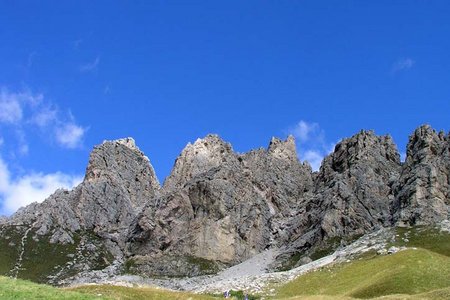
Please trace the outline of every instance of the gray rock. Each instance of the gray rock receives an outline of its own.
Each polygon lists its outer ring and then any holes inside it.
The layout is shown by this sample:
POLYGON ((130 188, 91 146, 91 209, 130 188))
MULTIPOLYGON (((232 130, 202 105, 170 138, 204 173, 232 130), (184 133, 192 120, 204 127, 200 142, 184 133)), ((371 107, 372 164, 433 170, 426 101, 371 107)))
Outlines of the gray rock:
MULTIPOLYGON (((390 226, 392 222, 392 208, 394 201, 394 194, 392 186, 400 172, 400 156, 390 136, 376 136, 373 131, 362 131, 351 138, 345 139, 336 145, 333 153, 327 156, 322 163, 319 173, 315 177, 313 197, 303 200, 306 208, 293 225, 290 245, 291 253, 298 251, 303 252, 328 240, 350 239, 384 226, 390 226)), ((286 255, 281 257, 286 259, 286 255)))
POLYGON ((450 213, 450 135, 443 132, 438 133, 428 125, 424 125, 420 127, 410 136, 407 148, 407 157, 402 169, 401 175, 396 186, 397 210, 395 216, 399 225, 428 225, 437 223, 444 220, 449 219, 450 213))
MULTIPOLYGON (((301 205, 301 196, 312 189, 311 169, 298 161, 294 139, 290 137, 285 141, 273 138, 267 150, 261 149, 240 155, 233 152, 232 147, 216 136, 210 135, 187 146, 176 161, 174 169, 164 185, 164 196, 159 199, 157 207, 148 204, 133 226, 130 238, 130 254, 144 255, 148 253, 157 253, 181 257, 190 256, 209 261, 217 261, 223 264, 235 264, 249 258, 267 248, 288 240, 290 234, 284 230, 283 219, 293 219, 301 205)), ((190 271, 179 267, 180 275, 185 275, 190 271)))
POLYGON ((296 267, 310 263, 313 261, 310 257, 304 257, 302 258, 297 262, 296 267))
POLYGON ((173 170, 161 188, 149 161, 130 138, 114 141, 106 141, 92 150, 84 181, 71 191, 58 190, 42 203, 34 203, 20 210, 10 218, 0 218, 0 237, 9 243, 12 228, 17 228, 17 235, 25 242, 30 231, 35 241, 45 235, 51 243, 74 244, 83 236, 73 257, 83 262, 68 262, 66 266, 74 266, 83 271, 70 280, 61 276, 62 268, 51 278, 50 283, 84 282, 90 280, 105 279, 120 271, 122 262, 126 260, 133 270, 148 276, 191 276, 215 272, 224 267, 237 264, 269 248, 282 248, 274 266, 299 253, 305 258, 317 249, 343 246, 356 237, 382 227, 398 225, 425 225, 441 223, 449 219, 450 154, 449 135, 437 133, 428 126, 421 126, 409 139, 406 162, 402 164, 396 147, 389 136, 377 136, 373 131, 363 131, 337 144, 333 152, 325 158, 319 172, 313 173, 308 163, 300 163, 292 136, 284 140, 272 138, 267 149, 257 149, 243 154, 235 153, 230 145, 213 134, 187 145, 175 162, 173 170), (94 257, 99 260, 115 261, 106 270, 91 272, 92 264, 84 263, 83 252, 100 253, 104 247, 113 257, 94 257))
POLYGON ((391 247, 387 250, 387 254, 393 254, 398 252, 403 249, 395 246, 393 246, 391 247))
POLYGON ((7 222, 12 225, 25 225, 33 228, 38 235, 50 235, 51 243, 73 243, 72 234, 81 230, 88 231, 105 240, 105 243, 111 252, 120 256, 124 248, 129 225, 147 202, 159 195, 160 186, 148 159, 136 146, 132 138, 113 141, 107 141, 94 148, 90 156, 89 162, 83 182, 71 191, 63 190, 58 190, 42 203, 34 203, 24 208, 19 209, 7 222))

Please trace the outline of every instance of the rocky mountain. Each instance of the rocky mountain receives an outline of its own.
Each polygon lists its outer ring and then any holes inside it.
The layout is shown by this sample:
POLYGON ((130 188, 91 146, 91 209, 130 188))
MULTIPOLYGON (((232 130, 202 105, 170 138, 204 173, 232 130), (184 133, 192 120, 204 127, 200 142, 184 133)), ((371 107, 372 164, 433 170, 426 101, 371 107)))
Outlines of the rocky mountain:
POLYGON ((396 221, 402 224, 412 225, 416 224, 420 225, 424 225, 450 219, 450 136, 442 131, 438 133, 429 126, 423 126, 419 128, 410 136, 407 148, 407 157, 400 176, 396 184, 396 221))
POLYGON ((212 273, 250 258, 267 249, 278 249, 279 256, 272 268, 290 268, 356 237, 380 228, 401 225, 429 225, 450 218, 450 136, 423 125, 411 135, 408 145, 406 162, 402 163, 397 149, 390 136, 378 136, 372 131, 362 131, 350 138, 342 140, 324 160, 319 172, 313 172, 308 164, 299 161, 293 136, 283 140, 272 138, 268 147, 241 154, 234 151, 231 145, 216 135, 211 135, 187 145, 175 162, 172 171, 161 188, 149 161, 130 138, 105 142, 92 150, 84 181, 71 191, 59 190, 42 203, 34 203, 20 210, 10 218, 0 221, 0 250, 0 273, 56 284, 69 282, 73 278, 97 270, 134 273, 150 276, 193 276, 212 273), (26 272, 32 264, 36 274, 26 272), (48 257, 48 251, 59 254, 55 257, 48 257))

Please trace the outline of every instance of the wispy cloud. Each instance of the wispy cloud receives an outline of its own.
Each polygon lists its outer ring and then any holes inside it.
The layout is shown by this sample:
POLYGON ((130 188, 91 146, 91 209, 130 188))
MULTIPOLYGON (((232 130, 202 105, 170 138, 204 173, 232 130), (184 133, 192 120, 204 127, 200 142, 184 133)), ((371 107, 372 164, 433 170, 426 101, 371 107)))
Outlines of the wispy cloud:
POLYGON ((70 112, 64 113, 55 105, 45 99, 43 94, 34 94, 30 91, 10 92, 6 88, 2 88, 0 94, 0 127, 7 126, 4 130, 9 130, 16 139, 14 143, 18 146, 15 151, 19 154, 23 155, 28 153, 27 133, 32 132, 34 128, 39 130, 52 140, 62 147, 71 149, 76 148, 81 146, 84 135, 87 129, 76 123, 75 119, 70 112))
POLYGON ((56 107, 44 106, 42 108, 34 113, 30 121, 32 123, 36 125, 41 128, 44 128, 55 122, 57 122, 58 118, 58 111, 56 107))
POLYGON ((98 56, 97 56, 94 61, 86 63, 81 65, 79 69, 82 72, 91 72, 97 70, 100 61, 100 57, 98 56))
POLYGON ((61 127, 57 128, 56 133, 56 139, 59 144, 64 147, 71 149, 79 147, 81 145, 86 129, 74 123, 66 123, 61 127))
POLYGON ((296 139, 299 152, 300 159, 303 160, 308 161, 314 171, 319 171, 321 163, 324 157, 333 151, 334 143, 327 142, 325 136, 325 132, 318 123, 303 121, 305 120, 300 120, 296 125, 292 127, 288 130, 288 134, 292 134, 296 139))
POLYGON ((9 95, 2 91, 0 97, 0 122, 12 124, 16 124, 22 120, 23 114, 22 108, 17 97, 9 95))
POLYGON ((413 59, 409 58, 402 58, 395 62, 392 67, 391 70, 392 73, 396 73, 402 71, 410 69, 415 65, 415 61, 413 59))
MULTIPOLYGON (((74 117, 69 111, 65 113, 49 101, 45 99, 43 94, 37 94, 27 90, 12 92, 5 88, 0 88, 0 127, 2 135, 0 139, 0 153, 9 153, 11 159, 26 155, 31 151, 27 137, 37 131, 44 133, 40 136, 48 137, 51 141, 64 148, 72 149, 81 146, 87 128, 77 124, 74 117)), ((20 207, 36 201, 41 202, 58 188, 70 188, 81 181, 81 177, 58 172, 47 174, 27 170, 18 176, 13 176, 10 168, 0 154, 0 213, 10 214, 20 207)))
POLYGON ((0 213, 9 215, 14 212, 19 208, 27 205, 33 202, 41 202, 53 193, 56 189, 61 188, 70 189, 79 184, 82 180, 81 176, 65 174, 60 172, 52 173, 48 174, 32 172, 17 178, 12 178, 10 170, 4 160, 0 156, 0 213))
POLYGON ((292 128, 291 133, 292 134, 300 141, 298 142, 307 142, 311 140, 312 139, 316 141, 314 142, 320 141, 320 143, 323 139, 324 134, 320 127, 318 123, 309 123, 305 121, 301 120, 301 121, 297 123, 297 125, 292 128))

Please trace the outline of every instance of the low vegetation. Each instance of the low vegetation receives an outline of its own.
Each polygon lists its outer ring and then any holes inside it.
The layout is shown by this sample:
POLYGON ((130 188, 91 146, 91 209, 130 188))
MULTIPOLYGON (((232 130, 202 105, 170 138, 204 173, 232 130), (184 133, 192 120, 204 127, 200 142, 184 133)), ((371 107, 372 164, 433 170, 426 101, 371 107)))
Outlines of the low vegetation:
POLYGON ((450 233, 441 231, 439 229, 427 227, 421 227, 417 226, 410 228, 396 228, 396 237, 394 241, 390 241, 392 246, 401 246, 414 247, 426 249, 440 254, 445 255, 450 257, 450 233))
POLYGON ((108 299, 103 297, 76 292, 72 291, 68 291, 60 289, 45 285, 33 283, 31 282, 18 279, 12 279, 5 277, 0 277, 0 299, 35 299, 58 300, 62 299, 69 300, 79 300, 104 299, 108 299))
POLYGON ((50 236, 46 235, 37 235, 34 230, 27 232, 25 227, 15 226, 4 226, 0 233, 0 275, 7 276, 17 276, 17 278, 29 280, 39 283, 46 283, 53 276, 58 275, 61 279, 72 276, 79 272, 77 265, 71 262, 75 260, 81 261, 89 263, 93 270, 103 269, 113 261, 113 257, 105 248, 102 244, 100 239, 92 233, 87 231, 79 232, 73 235, 74 243, 63 244, 57 243, 50 243, 50 236), (82 248, 78 249, 83 238, 96 245, 96 249, 91 251, 82 248), (12 272, 20 256, 22 249, 22 238, 24 242, 24 250, 21 264, 16 272, 12 272))
POLYGON ((154 300, 164 300, 168 299, 181 300, 189 299, 194 300, 203 300, 218 299, 211 296, 205 295, 199 295, 188 293, 168 291, 169 290, 143 287, 124 287, 118 286, 96 285, 92 285, 90 286, 83 286, 67 290, 70 291, 74 291, 85 294, 95 296, 101 295, 104 299, 125 300, 143 299, 154 300))
MULTIPOLYGON (((354 261, 325 267, 305 274, 277 289, 273 299, 308 300, 349 299, 406 299, 410 300, 427 299, 450 299, 450 234, 427 228, 417 228, 411 229, 397 228, 395 238, 390 241, 389 246, 406 246, 410 248, 390 255, 377 255, 376 252, 371 252, 354 261)), ((201 295, 170 291, 162 289, 137 287, 126 287, 103 285, 92 285, 61 289, 20 280, 16 280, 5 277, 0 277, 0 299, 72 299, 76 300, 105 299, 180 299, 203 300, 223 298, 223 295, 201 295)), ((1 265, 3 272, 8 271, 17 255, 15 248, 9 245, 10 252, 6 251, 0 253, 1 265)), ((12 232, 7 239, 0 239, 2 243, 15 243, 19 236, 14 236, 12 232)), ((243 299, 243 293, 238 291, 232 293, 232 299, 243 299)), ((39 245, 34 245, 38 254, 42 251, 39 245)), ((249 299, 257 299, 252 295, 249 299)))

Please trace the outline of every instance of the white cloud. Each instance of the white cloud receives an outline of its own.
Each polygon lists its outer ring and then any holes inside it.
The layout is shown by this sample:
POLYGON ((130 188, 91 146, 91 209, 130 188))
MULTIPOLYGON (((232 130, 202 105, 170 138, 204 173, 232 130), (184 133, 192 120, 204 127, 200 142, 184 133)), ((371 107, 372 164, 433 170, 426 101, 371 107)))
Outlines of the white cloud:
POLYGON ((55 122, 59 119, 57 118, 58 112, 56 108, 46 107, 44 107, 38 111, 32 116, 31 123, 35 123, 38 127, 42 128, 46 127, 55 122))
MULTIPOLYGON (((43 137, 49 137, 49 141, 54 141, 59 145, 66 148, 73 148, 81 146, 86 129, 78 124, 70 111, 62 113, 57 106, 46 100, 42 94, 34 94, 27 90, 12 93, 5 88, 0 88, 0 128, 4 135, 0 136, 0 145, 2 152, 9 152, 9 157, 16 158, 26 155, 30 152, 27 136, 35 133, 36 129, 41 132, 43 137)), ((70 188, 81 181, 82 177, 69 175, 59 172, 47 174, 36 172, 28 172, 24 175, 15 176, 0 155, 0 212, 9 214, 15 211, 20 207, 36 201, 41 202, 58 188, 70 188)))
POLYGON ((415 61, 410 58, 403 58, 394 63, 394 64, 392 67, 392 73, 396 73, 403 70, 407 70, 412 68, 414 66, 415 62, 415 61))
POLYGON ((64 147, 72 149, 75 148, 79 147, 81 145, 82 139, 85 133, 86 129, 73 123, 67 123, 65 124, 64 124, 60 127, 56 129, 56 139, 59 144, 64 147))
POLYGON ((81 72, 89 72, 93 71, 97 69, 100 61, 100 57, 97 56, 94 61, 87 63, 84 64, 79 67, 81 68, 79 68, 81 72))
POLYGON ((23 112, 20 101, 20 94, 8 93, 6 90, 2 89, 0 93, 0 123, 8 123, 13 124, 17 123, 21 121, 23 117, 23 112))
POLYGON ((321 128, 318 123, 303 121, 305 120, 300 120, 295 126, 288 130, 288 134, 292 134, 296 139, 299 152, 300 159, 308 161, 314 171, 319 171, 321 163, 324 157, 333 151, 334 147, 334 143, 327 143, 325 139, 325 132, 321 128))
POLYGON ((62 147, 72 149, 80 146, 86 129, 75 122, 75 119, 71 113, 62 113, 57 106, 45 100, 43 94, 34 94, 27 90, 19 92, 10 92, 6 89, 2 88, 0 94, 0 125, 5 124, 9 125, 8 129, 15 133, 16 141, 12 143, 8 141, 9 145, 15 144, 15 152, 23 155, 29 152, 27 140, 27 135, 34 127, 39 129, 45 135, 62 147))
POLYGON ((305 142, 309 140, 312 136, 313 135, 317 135, 317 133, 320 129, 318 124, 316 123, 309 123, 302 120, 293 128, 291 133, 301 142, 305 142))
POLYGON ((320 169, 321 163, 322 162, 325 155, 324 153, 320 151, 309 150, 305 152, 304 157, 305 160, 308 161, 314 171, 316 171, 320 169))
POLYGON ((27 174, 15 179, 11 178, 10 172, 5 162, 0 157, 0 197, 2 204, 2 208, 0 212, 8 215, 13 213, 19 208, 27 205, 33 202, 42 202, 56 190, 59 188, 63 188, 70 189, 77 185, 82 181, 82 177, 70 175, 59 172, 49 174, 37 173, 33 173, 27 174))

